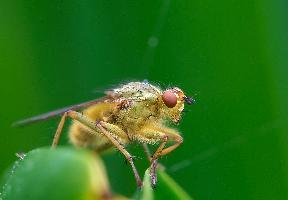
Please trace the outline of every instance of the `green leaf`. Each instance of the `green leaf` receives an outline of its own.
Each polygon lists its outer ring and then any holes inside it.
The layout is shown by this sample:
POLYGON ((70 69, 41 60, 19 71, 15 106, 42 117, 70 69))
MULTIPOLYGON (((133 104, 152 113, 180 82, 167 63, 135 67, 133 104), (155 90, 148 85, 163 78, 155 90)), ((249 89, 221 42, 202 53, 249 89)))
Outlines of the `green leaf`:
POLYGON ((102 161, 96 156, 86 151, 80 151, 68 148, 60 148, 53 150, 46 148, 34 150, 28 153, 23 160, 16 161, 12 168, 5 177, 3 181, 4 182, 0 196, 0 200, 17 200, 21 199, 30 200, 69 200, 79 200, 102 199, 105 197, 110 196, 110 192, 105 170, 102 161))
POLYGON ((149 169, 147 169, 145 173, 144 179, 143 182, 143 187, 140 191, 140 188, 136 193, 134 198, 137 200, 149 200, 158 199, 156 200, 163 199, 175 199, 188 200, 192 200, 192 199, 175 181, 167 174, 163 171, 159 169, 157 173, 158 177, 158 181, 156 186, 157 187, 153 189, 151 185, 150 174, 149 169))

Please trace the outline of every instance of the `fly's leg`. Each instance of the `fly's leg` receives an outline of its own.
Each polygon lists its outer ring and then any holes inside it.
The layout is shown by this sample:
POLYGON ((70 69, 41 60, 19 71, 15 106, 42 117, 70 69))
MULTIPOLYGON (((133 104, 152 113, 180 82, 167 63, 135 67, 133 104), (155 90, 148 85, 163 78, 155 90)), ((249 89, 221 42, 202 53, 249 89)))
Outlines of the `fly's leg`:
POLYGON ((86 116, 74 111, 69 111, 68 110, 67 115, 68 116, 75 120, 79 121, 79 122, 93 130, 98 135, 99 133, 107 137, 114 146, 123 154, 130 164, 132 168, 137 184, 140 188, 142 186, 142 182, 137 170, 134 164, 132 156, 130 154, 123 146, 119 141, 121 136, 126 135, 120 128, 112 124, 111 124, 101 121, 96 122, 96 123, 91 120, 86 116), (113 129, 115 132, 112 133, 113 129), (120 130, 122 131, 120 134, 120 130))
POLYGON ((158 158, 169 153, 174 150, 182 144, 183 140, 181 136, 177 134, 177 135, 166 133, 162 139, 163 142, 160 145, 156 151, 153 155, 151 161, 151 181, 153 186, 155 186, 157 181, 157 177, 156 173, 157 163, 158 158), (166 145, 169 140, 176 142, 174 144, 170 146, 165 148, 166 145))
POLYGON ((162 140, 163 140, 163 141, 157 149, 153 155, 150 162, 151 162, 150 172, 151 182, 152 186, 155 187, 157 182, 157 175, 156 170, 158 163, 158 157, 160 157, 160 155, 159 155, 165 146, 168 140, 168 137, 165 135, 162 140))
POLYGON ((114 138, 112 134, 105 129, 102 122, 98 122, 100 123, 97 123, 97 126, 104 135, 108 137, 108 138, 113 144, 113 145, 117 147, 125 157, 127 159, 131 166, 136 180, 138 186, 141 187, 142 187, 142 182, 138 172, 134 164, 133 159, 133 158, 127 150, 118 142, 116 138, 114 138))
POLYGON ((181 136, 179 134, 178 136, 174 135, 166 134, 162 139, 163 142, 159 147, 155 153, 154 153, 152 157, 152 161, 155 160, 156 160, 160 157, 169 153, 174 150, 178 147, 183 143, 183 140, 181 136), (175 142, 174 144, 168 147, 164 148, 168 140, 175 142))
POLYGON ((55 134, 54 135, 53 141, 51 147, 52 148, 56 148, 57 145, 59 141, 63 128, 63 126, 64 126, 67 115, 67 112, 65 112, 61 118, 60 122, 59 123, 55 134))
POLYGON ((159 146, 152 156, 151 161, 150 173, 152 186, 155 186, 157 181, 157 177, 156 173, 157 163, 158 158, 169 153, 175 149, 180 145, 182 144, 183 140, 179 133, 176 130, 164 127, 154 126, 147 126, 142 129, 141 134, 141 136, 142 142, 145 137, 147 142, 148 142, 152 140, 161 142, 159 146), (171 141, 175 143, 171 145, 172 146, 166 147, 167 141, 171 141))
MULTIPOLYGON (((150 150, 148 146, 148 144, 144 143, 142 143, 142 146, 149 162, 151 163, 152 156, 150 150)), ((154 165, 156 165, 155 168, 156 170, 156 166, 157 167, 162 170, 165 170, 165 166, 158 162, 158 161, 156 162, 155 160, 154 165)))

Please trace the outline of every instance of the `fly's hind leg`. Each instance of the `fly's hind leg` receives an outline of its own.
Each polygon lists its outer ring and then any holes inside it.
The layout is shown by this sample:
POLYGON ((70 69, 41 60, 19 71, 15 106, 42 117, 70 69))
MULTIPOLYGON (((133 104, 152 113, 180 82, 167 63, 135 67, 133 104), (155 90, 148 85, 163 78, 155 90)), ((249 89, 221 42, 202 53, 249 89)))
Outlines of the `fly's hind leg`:
POLYGON ((51 147, 52 148, 56 148, 57 145, 59 141, 63 128, 63 126, 64 126, 67 115, 67 112, 65 112, 61 118, 60 122, 59 123, 56 131, 54 135, 53 141, 51 147))
POLYGON ((128 141, 128 140, 127 136, 123 130, 116 126, 112 124, 101 121, 94 122, 91 120, 86 116, 74 111, 69 111, 68 110, 67 115, 68 116, 75 120, 79 121, 79 122, 93 130, 95 134, 99 135, 99 133, 103 135, 108 138, 111 143, 123 154, 130 164, 132 168, 137 184, 140 188, 142 186, 142 182, 137 170, 134 164, 133 159, 129 152, 125 149, 122 143, 123 142, 128 141))
POLYGON ((151 161, 150 173, 152 186, 155 186, 157 181, 156 171, 158 158, 169 153, 175 149, 180 145, 182 144, 183 140, 179 133, 176 130, 169 128, 157 125, 153 126, 147 126, 142 129, 140 133, 142 138, 141 139, 148 142, 151 141, 159 141, 160 143, 159 147, 157 149, 152 156, 151 161), (166 146, 169 141, 175 142, 171 146, 167 147, 166 146))

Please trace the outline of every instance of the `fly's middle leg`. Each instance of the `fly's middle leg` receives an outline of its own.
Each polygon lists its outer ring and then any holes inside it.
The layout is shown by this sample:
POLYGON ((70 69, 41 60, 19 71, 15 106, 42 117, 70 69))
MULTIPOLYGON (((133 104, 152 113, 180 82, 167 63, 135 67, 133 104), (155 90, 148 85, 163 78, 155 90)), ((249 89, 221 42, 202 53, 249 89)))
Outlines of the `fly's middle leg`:
POLYGON ((68 116, 93 130, 94 130, 94 134, 99 134, 99 133, 103 135, 123 154, 130 164, 132 168, 137 184, 140 188, 142 185, 142 181, 136 168, 133 161, 133 158, 127 150, 126 150, 121 142, 126 141, 128 141, 128 138, 123 137, 127 136, 124 131, 117 126, 106 122, 100 121, 95 122, 90 119, 86 116, 79 113, 75 111, 69 111, 68 110, 67 115, 68 116))

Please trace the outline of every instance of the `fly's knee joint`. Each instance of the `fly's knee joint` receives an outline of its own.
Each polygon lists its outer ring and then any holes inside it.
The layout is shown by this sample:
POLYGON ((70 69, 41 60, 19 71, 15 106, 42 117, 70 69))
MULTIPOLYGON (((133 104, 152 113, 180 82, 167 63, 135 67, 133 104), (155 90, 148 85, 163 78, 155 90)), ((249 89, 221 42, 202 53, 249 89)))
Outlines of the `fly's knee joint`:
POLYGON ((164 135, 163 137, 163 141, 166 142, 167 142, 169 138, 168 135, 164 135))
POLYGON ((73 113, 75 111, 69 110, 64 113, 65 114, 69 115, 73 113))
POLYGON ((154 153, 154 155, 152 156, 150 161, 154 162, 154 161, 158 159, 161 154, 162 150, 159 151, 154 153))
POLYGON ((128 156, 127 160, 131 163, 133 162, 133 156, 128 156))
POLYGON ((76 112, 72 110, 69 110, 65 112, 64 115, 71 117, 73 119, 75 119, 77 116, 76 112))

